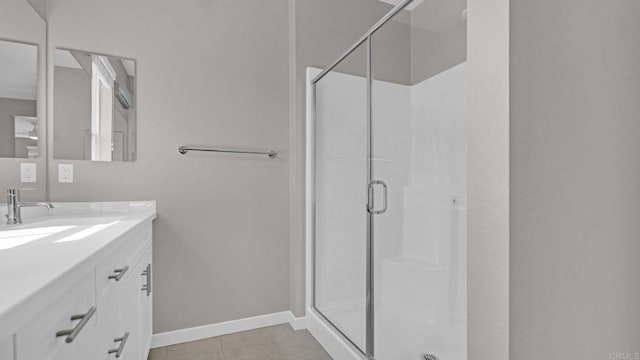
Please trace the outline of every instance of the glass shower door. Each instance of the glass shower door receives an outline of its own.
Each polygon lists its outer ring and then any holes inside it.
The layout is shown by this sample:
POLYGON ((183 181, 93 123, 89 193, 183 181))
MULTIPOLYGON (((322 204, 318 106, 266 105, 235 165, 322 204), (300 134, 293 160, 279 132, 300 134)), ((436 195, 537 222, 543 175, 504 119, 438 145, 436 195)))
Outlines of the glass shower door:
POLYGON ((466 360, 466 143, 465 139, 466 25, 464 18, 465 1, 447 2, 447 12, 433 11, 433 2, 404 0, 361 39, 362 43, 336 66, 313 83, 314 126, 314 171, 313 306, 317 313, 369 358, 380 360, 433 359, 466 360))
POLYGON ((368 178, 367 95, 365 46, 360 46, 333 70, 321 78, 315 85, 315 177, 314 281, 314 308, 354 345, 364 353, 366 349, 367 309, 367 216, 366 208, 367 198, 366 189, 368 178))
POLYGON ((376 360, 428 359, 430 354, 442 359, 466 360, 466 144, 465 140, 466 26, 461 15, 465 3, 449 2, 450 13, 436 16, 430 2, 417 2, 388 22, 372 35, 371 151, 373 255, 374 351, 376 360))

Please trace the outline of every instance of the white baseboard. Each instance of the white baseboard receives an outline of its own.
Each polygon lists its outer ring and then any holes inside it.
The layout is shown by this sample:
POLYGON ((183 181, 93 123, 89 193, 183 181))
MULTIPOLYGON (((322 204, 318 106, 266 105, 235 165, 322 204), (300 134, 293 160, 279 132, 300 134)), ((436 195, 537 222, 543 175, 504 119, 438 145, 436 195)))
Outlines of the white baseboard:
POLYGON ((297 331, 299 330, 306 329, 307 327, 306 321, 306 317, 295 317, 295 316, 292 312, 288 312, 290 317, 288 321, 292 328, 297 331))
POLYGON ((298 330, 306 328, 306 319, 302 317, 297 318, 289 311, 269 314, 219 323, 184 329, 155 334, 152 337, 151 348, 155 348, 204 339, 244 331, 287 323, 291 325, 294 330, 298 330))

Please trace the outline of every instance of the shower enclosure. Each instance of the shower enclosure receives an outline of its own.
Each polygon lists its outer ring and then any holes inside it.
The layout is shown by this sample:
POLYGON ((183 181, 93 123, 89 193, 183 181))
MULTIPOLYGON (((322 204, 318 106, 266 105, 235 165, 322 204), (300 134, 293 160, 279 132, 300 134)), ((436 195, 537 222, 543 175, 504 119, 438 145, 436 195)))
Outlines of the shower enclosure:
POLYGON ((377 23, 328 69, 308 69, 308 233, 308 327, 336 358, 346 357, 337 353, 382 360, 421 359, 466 360, 466 157, 465 124, 466 42, 465 2, 453 0, 446 2, 404 0, 377 23))

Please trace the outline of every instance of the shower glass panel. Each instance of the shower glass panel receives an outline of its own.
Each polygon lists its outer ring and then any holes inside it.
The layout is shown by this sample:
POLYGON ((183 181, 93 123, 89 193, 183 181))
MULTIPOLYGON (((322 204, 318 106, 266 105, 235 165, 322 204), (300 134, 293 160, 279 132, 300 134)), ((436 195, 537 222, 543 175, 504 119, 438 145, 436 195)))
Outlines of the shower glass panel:
POLYGON ((333 70, 315 84, 315 237, 314 308, 362 352, 366 351, 367 306, 367 214, 366 210, 367 196, 366 189, 368 178, 367 119, 366 46, 362 44, 333 70))
POLYGON ((372 35, 371 159, 373 211, 385 209, 372 217, 373 254, 374 344, 375 358, 379 360, 427 359, 426 353, 441 359, 466 360, 466 152, 465 131, 466 25, 462 16, 466 1, 450 0, 444 9, 433 1, 426 0, 421 2, 415 1, 372 35))
POLYGON ((448 0, 445 5, 432 0, 414 1, 404 0, 359 40, 361 44, 313 86, 314 125, 312 131, 315 143, 310 149, 313 161, 313 260, 313 308, 370 360, 437 359, 466 360, 466 142, 465 125, 466 43, 465 0, 448 0))
POLYGON ((463 19, 464 1, 435 2, 427 0, 422 2, 415 2, 372 35, 372 61, 371 166, 373 185, 373 209, 382 209, 386 198, 386 211, 372 217, 373 240, 375 357, 380 360, 423 359, 430 353, 441 359, 466 360, 466 151, 465 132, 466 24, 463 19), (375 182, 380 180, 386 187, 375 182))

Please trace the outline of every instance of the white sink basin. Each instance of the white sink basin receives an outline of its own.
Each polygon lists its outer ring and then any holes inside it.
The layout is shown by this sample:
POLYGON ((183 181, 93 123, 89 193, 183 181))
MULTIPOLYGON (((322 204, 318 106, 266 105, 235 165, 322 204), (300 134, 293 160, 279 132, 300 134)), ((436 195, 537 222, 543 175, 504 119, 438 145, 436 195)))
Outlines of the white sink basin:
POLYGON ((123 219, 123 216, 110 216, 96 215, 94 216, 69 217, 65 216, 49 216, 32 219, 23 219, 23 223, 18 225, 14 225, 0 224, 0 231, 30 228, 36 228, 46 226, 66 226, 70 225, 74 226, 91 225, 98 223, 108 223, 123 219))
POLYGON ((85 217, 49 217, 31 220, 19 225, 4 225, 0 226, 0 251, 10 249, 35 242, 48 242, 59 243, 82 240, 121 221, 125 217, 93 216, 85 217))

